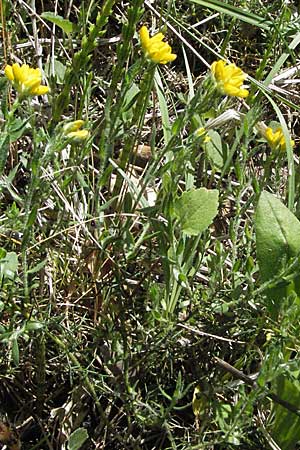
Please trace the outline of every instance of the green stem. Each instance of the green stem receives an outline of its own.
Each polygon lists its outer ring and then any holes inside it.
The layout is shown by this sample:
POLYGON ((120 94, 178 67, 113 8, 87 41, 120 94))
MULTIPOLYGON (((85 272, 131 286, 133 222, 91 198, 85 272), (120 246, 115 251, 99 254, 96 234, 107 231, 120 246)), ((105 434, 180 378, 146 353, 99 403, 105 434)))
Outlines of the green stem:
MULTIPOLYGON (((138 141, 144 121, 146 112, 153 83, 154 77, 154 73, 156 69, 156 65, 151 65, 149 69, 146 74, 141 86, 141 92, 134 111, 133 117, 130 128, 137 126, 136 132, 132 135, 129 134, 128 138, 125 141, 124 147, 122 151, 120 160, 119 164, 119 168, 124 171, 129 160, 134 147, 138 141)), ((122 188, 123 182, 122 176, 118 172, 113 194, 113 196, 119 196, 122 188)))
POLYGON ((46 331, 46 335, 60 348, 65 352, 74 365, 78 371, 85 387, 95 402, 95 404, 102 420, 104 425, 108 426, 109 422, 101 405, 97 396, 94 386, 87 375, 87 371, 81 365, 79 361, 74 354, 69 351, 67 347, 62 340, 48 331, 46 331))

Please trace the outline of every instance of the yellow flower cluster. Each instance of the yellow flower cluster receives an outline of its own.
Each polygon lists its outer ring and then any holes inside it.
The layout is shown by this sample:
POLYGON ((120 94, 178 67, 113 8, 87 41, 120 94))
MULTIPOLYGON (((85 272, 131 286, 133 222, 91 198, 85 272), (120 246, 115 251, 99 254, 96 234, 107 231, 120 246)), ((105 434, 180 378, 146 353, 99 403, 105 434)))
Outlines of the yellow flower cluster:
POLYGON ((63 128, 63 133, 65 137, 74 141, 75 142, 79 142, 87 139, 89 135, 89 131, 86 129, 81 129, 85 121, 81 120, 77 120, 67 123, 63 128))
POLYGON ((49 87, 41 85, 42 80, 42 76, 41 72, 39 68, 34 69, 25 64, 21 66, 17 63, 6 66, 4 71, 7 78, 11 81, 13 86, 22 97, 26 96, 30 96, 43 95, 49 92, 49 87))
POLYGON ((150 38, 149 32, 146 26, 142 26, 139 33, 141 42, 142 48, 146 57, 150 59, 153 62, 157 64, 166 64, 176 59, 177 55, 172 53, 172 48, 168 43, 163 41, 164 37, 165 37, 163 33, 158 33, 151 37, 150 38))
POLYGON ((212 62, 211 69, 212 73, 218 88, 223 94, 236 97, 245 98, 249 95, 249 91, 243 88, 242 87, 243 83, 247 77, 247 74, 245 73, 233 63, 229 64, 222 60, 212 62))
MULTIPOLYGON (((286 143, 284 135, 281 127, 277 128, 274 132, 271 127, 267 127, 264 134, 265 134, 265 138, 267 139, 268 143, 272 150, 278 150, 285 151, 286 147, 286 143)), ((292 147, 293 147, 295 143, 293 142, 295 141, 291 140, 290 143, 292 147)))

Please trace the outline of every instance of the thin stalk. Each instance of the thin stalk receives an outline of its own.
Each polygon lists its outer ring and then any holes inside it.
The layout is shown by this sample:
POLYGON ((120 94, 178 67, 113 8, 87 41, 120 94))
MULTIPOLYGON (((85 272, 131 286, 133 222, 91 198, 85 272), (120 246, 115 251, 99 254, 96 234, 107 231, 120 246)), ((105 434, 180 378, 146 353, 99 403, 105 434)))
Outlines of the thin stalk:
POLYGON ((108 426, 109 422, 101 405, 97 396, 94 385, 90 380, 87 374, 87 370, 82 367, 79 361, 73 353, 69 351, 67 347, 62 340, 48 331, 46 331, 46 335, 60 348, 65 352, 72 362, 80 374, 82 380, 85 387, 93 399, 102 420, 105 425, 108 426))

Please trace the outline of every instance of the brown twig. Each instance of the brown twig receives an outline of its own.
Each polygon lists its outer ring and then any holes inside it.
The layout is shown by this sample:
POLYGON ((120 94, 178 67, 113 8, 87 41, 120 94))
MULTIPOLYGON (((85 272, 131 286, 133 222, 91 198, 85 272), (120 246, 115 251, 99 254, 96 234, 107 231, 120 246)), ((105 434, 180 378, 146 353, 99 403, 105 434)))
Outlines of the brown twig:
MULTIPOLYGON (((239 379, 243 381, 247 384, 256 388, 258 386, 256 382, 252 377, 248 376, 228 363, 217 357, 213 357, 213 360, 217 366, 230 373, 234 377, 239 379)), ((282 399, 272 392, 271 393, 267 387, 265 387, 266 392, 266 396, 273 401, 293 413, 300 417, 300 409, 294 405, 287 401, 282 399)))

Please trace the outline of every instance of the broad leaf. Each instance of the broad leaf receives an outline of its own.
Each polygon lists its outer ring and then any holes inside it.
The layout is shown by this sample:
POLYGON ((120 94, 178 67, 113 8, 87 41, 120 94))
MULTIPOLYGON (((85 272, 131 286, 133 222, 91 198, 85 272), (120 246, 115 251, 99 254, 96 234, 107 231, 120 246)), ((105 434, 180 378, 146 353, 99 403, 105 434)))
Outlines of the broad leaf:
POLYGON ((17 271, 18 265, 18 258, 16 253, 14 252, 7 252, 0 260, 0 280, 1 282, 6 279, 14 280, 17 271))
MULTIPOLYGON (((262 192, 258 203, 255 217, 257 257, 260 271, 261 279, 264 282, 270 280, 280 274, 280 272, 291 258, 297 255, 300 251, 300 223, 294 215, 276 196, 266 192, 262 192)), ((269 289, 268 295, 271 301, 269 305, 269 312, 275 313, 278 308, 276 308, 276 302, 286 294, 286 288, 279 288, 269 289)))
POLYGON ((204 231, 212 222, 217 213, 218 207, 218 190, 210 190, 203 188, 194 190, 184 192, 180 198, 175 202, 175 214, 179 219, 183 231, 189 235, 197 235, 204 231))
MULTIPOLYGON (((275 404, 272 411, 275 417, 270 426, 270 431, 273 438, 279 445, 282 450, 293 450, 296 448, 296 444, 300 441, 300 417, 282 406, 278 404, 275 404)), ((281 399, 286 401, 298 408, 300 400, 300 386, 299 382, 295 380, 292 382, 285 375, 280 375, 276 381, 276 393, 281 399)))
POLYGON ((78 428, 71 434, 68 443, 68 450, 79 450, 83 444, 89 437, 87 432, 85 428, 78 428))
POLYGON ((57 84, 63 84, 66 70, 66 66, 60 62, 60 61, 55 58, 52 66, 52 61, 45 64, 45 73, 48 78, 52 75, 56 76, 55 77, 55 80, 57 84))

